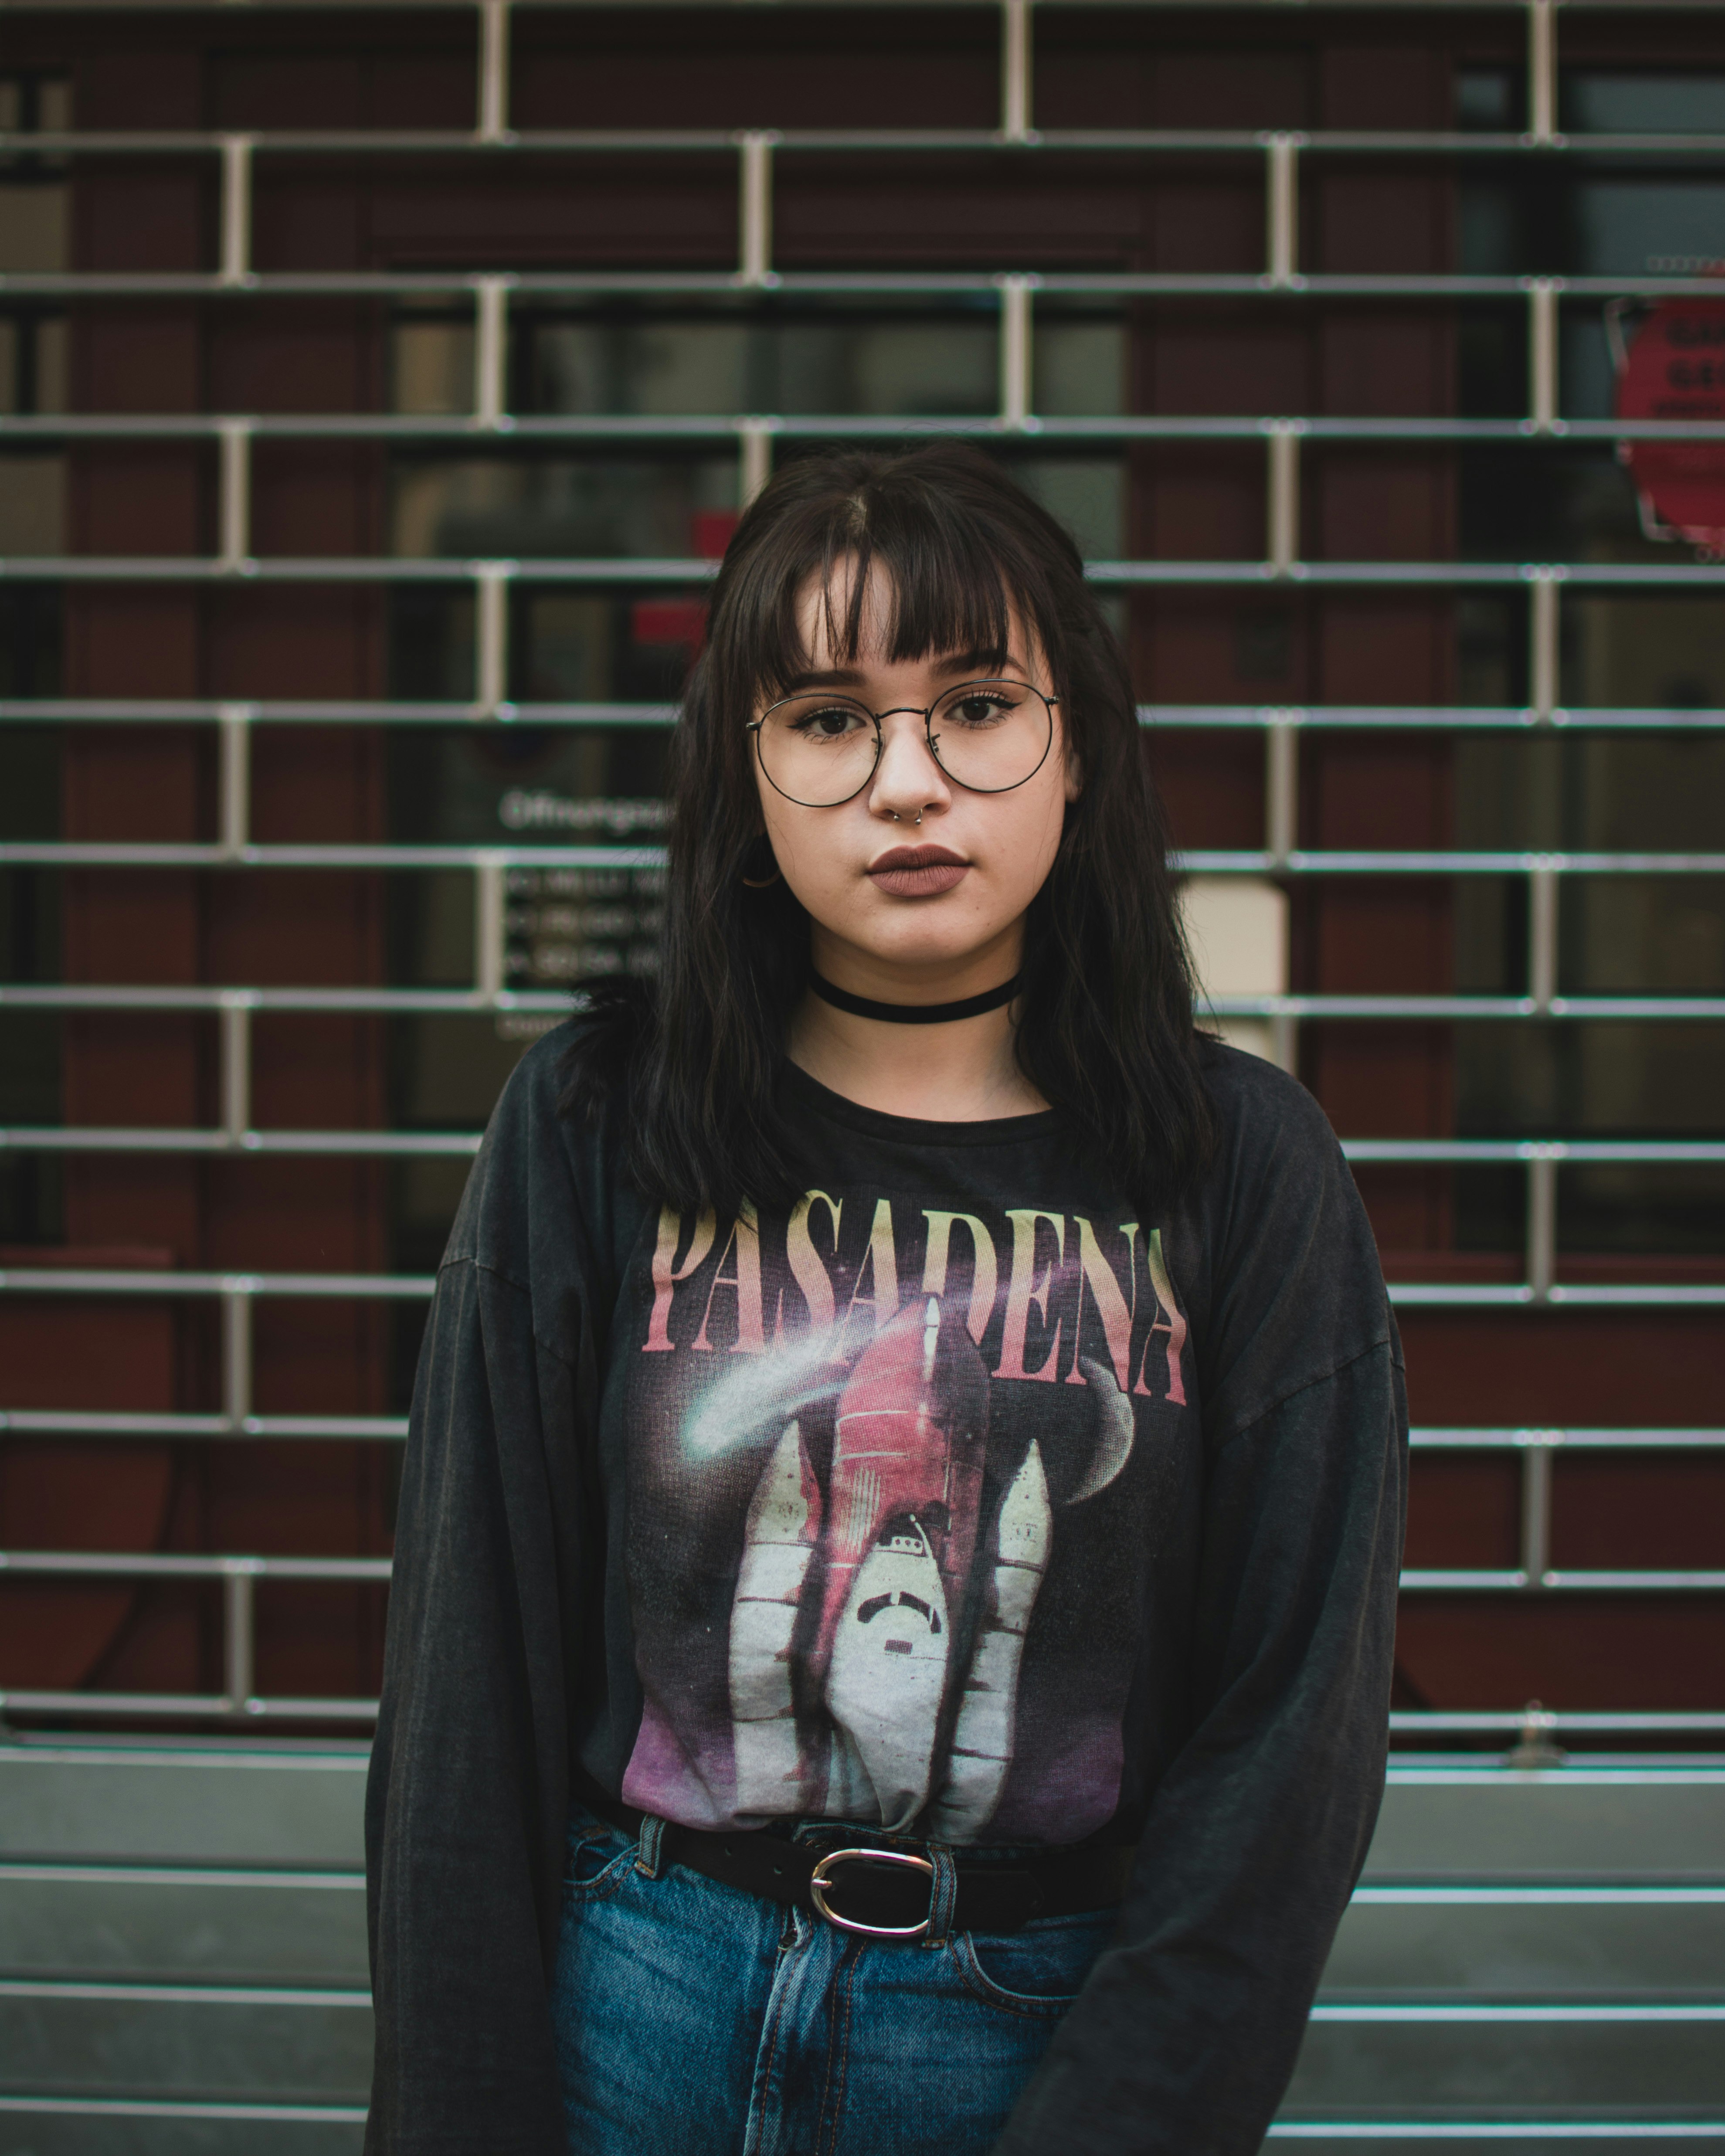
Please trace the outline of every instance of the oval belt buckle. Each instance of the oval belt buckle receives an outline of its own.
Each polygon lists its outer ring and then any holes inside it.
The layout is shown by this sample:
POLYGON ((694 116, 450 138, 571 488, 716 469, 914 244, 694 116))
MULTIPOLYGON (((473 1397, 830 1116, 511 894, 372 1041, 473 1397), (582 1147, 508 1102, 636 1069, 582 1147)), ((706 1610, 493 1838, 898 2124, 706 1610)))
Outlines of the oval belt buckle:
POLYGON ((830 1852, 819 1861, 809 1875, 809 1895, 815 1909, 826 1922, 848 1932, 880 1938, 907 1939, 923 1937, 931 1928, 933 1866, 932 1861, 906 1853, 862 1848, 845 1848, 830 1852), (908 1867, 925 1873, 931 1880, 931 1913, 917 1924, 906 1927, 880 1927, 850 1920, 836 1913, 827 1903, 824 1889, 833 1883, 829 1868, 841 1862, 857 1859, 908 1867))

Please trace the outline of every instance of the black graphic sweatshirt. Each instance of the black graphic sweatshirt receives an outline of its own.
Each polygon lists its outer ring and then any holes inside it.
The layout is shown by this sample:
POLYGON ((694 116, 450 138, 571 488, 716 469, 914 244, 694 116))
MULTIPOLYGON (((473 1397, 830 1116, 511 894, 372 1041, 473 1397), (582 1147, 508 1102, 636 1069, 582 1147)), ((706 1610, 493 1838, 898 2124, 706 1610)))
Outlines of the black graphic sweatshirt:
POLYGON ((558 1119, 557 1067, 566 1030, 524 1057, 494 1114, 445 1255, 425 1337, 402 1491, 386 1677, 367 1821, 378 2040, 369 2149, 562 2156, 565 2143, 547 2008, 572 1769, 638 1807, 701 1828, 823 1816, 963 1843, 1138 1842, 1123 1919, 999 2144, 1002 2156, 1242 2156, 1256 2148, 1286 2082, 1330 1939, 1363 1857, 1379 1800, 1406 1474, 1399 1348, 1362 1206, 1321 1111, 1271 1065, 1219 1047, 1206 1055, 1221 1144, 1194 1201, 1151 1222, 1079 1159, 1055 1112, 966 1125, 908 1121, 858 1107, 788 1069, 782 1107, 809 1183, 789 1211, 691 1215, 645 1200, 619 1175, 618 1130, 558 1119))

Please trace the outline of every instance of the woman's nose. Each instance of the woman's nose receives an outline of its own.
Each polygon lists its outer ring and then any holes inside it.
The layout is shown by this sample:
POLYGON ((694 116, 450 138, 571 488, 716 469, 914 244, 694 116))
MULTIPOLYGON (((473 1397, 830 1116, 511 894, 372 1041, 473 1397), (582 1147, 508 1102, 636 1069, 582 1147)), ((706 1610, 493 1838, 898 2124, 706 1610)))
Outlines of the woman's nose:
POLYGON ((879 813, 911 819, 929 808, 945 807, 951 798, 947 782, 931 750, 925 722, 919 713, 894 713, 881 721, 882 751, 874 780, 870 804, 879 813))

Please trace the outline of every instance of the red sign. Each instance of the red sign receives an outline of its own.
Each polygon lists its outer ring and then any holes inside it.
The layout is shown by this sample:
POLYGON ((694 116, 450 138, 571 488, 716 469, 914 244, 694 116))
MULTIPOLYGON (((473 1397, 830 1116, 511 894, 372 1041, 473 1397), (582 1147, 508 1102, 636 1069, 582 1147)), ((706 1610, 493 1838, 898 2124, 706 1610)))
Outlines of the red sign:
MULTIPOLYGON (((1633 420, 1725 422, 1725 300, 1681 299, 1660 302, 1645 313, 1631 341, 1623 342, 1622 313, 1616 308, 1607 316, 1618 362, 1616 401, 1618 417, 1633 420)), ((1725 441, 1640 441, 1625 442, 1619 451, 1637 487, 1643 529, 1651 538, 1685 541, 1714 556, 1725 555, 1725 441)))

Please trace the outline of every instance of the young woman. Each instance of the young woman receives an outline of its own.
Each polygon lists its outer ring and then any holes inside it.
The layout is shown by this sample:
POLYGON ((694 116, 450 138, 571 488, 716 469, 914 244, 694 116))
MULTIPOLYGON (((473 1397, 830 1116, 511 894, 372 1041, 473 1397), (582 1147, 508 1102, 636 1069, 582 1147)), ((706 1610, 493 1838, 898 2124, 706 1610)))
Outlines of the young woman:
POLYGON ((1322 1114, 1291 1079, 1194 1033, 1191 982, 1125 666, 1067 536, 985 456, 946 445, 793 464, 747 511, 725 557, 680 730, 662 969, 653 997, 608 996, 527 1055, 500 1101, 452 1236, 427 1330, 403 1488, 386 1679, 367 1815, 378 2038, 371 2149, 592 2156, 1076 2156, 1255 2151, 1287 2079, 1326 1952, 1367 1847, 1381 1791, 1406 1440, 1398 1343, 1364 1214, 1322 1114))

